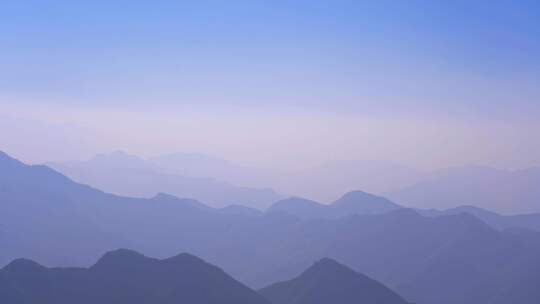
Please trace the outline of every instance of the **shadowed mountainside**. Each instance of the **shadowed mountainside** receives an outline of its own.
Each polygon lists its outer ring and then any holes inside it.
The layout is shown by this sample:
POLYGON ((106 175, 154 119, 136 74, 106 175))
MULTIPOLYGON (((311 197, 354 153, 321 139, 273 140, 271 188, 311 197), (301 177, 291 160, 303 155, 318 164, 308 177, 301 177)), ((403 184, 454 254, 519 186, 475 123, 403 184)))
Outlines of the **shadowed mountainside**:
POLYGON ((408 303, 404 299, 394 292, 380 283, 350 269, 329 258, 325 258, 318 261, 299 276, 291 280, 274 284, 260 290, 259 293, 269 300, 274 304, 324 304, 329 303, 352 304, 360 303, 369 304, 376 304, 380 303, 389 304, 404 304, 408 303))
POLYGON ((152 259, 133 251, 125 250, 117 250, 106 254, 91 268, 47 268, 30 260, 18 259, 0 270, 0 303, 23 304, 93 304, 97 303, 110 304, 120 304, 124 303, 137 304, 171 303, 212 304, 270 304, 263 297, 235 280, 220 269, 192 255, 182 254, 163 260, 152 259))

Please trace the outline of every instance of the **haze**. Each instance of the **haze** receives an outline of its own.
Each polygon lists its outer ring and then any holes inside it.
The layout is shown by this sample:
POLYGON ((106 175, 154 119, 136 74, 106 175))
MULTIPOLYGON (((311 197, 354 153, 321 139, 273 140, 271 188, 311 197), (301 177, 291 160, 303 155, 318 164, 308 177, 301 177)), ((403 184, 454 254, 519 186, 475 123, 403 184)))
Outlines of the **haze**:
POLYGON ((30 1, 8 1, 3 4, 0 21, 0 32, 3 46, 0 50, 0 149, 30 163, 88 158, 97 153, 122 150, 146 157, 173 152, 202 152, 249 166, 285 170, 299 170, 338 160, 385 160, 420 169, 431 169, 469 164, 479 164, 507 168, 524 168, 540 165, 540 123, 540 81, 540 6, 533 1, 455 1, 444 3, 377 1, 313 1, 264 3, 259 1, 125 2, 94 1, 88 2, 56 1, 52 4, 30 1))

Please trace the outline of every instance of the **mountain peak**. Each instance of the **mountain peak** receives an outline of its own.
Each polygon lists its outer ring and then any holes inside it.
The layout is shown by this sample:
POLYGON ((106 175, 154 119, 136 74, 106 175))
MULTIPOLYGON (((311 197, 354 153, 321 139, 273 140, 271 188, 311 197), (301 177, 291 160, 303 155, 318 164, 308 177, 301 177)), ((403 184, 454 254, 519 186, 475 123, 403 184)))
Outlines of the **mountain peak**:
POLYGON ((368 198, 375 196, 371 194, 360 190, 354 190, 344 194, 341 198, 342 199, 351 199, 368 198))
POLYGON ((166 259, 162 261, 165 261, 171 263, 181 263, 195 265, 201 264, 204 265, 209 265, 202 259, 194 255, 187 253, 181 253, 166 259))
POLYGON ((335 260, 327 257, 325 257, 315 262, 306 272, 326 272, 324 273, 333 272, 343 272, 354 273, 354 271, 341 264, 335 260))
POLYGON ((320 260, 316 261, 312 266, 302 273, 300 277, 312 279, 322 280, 326 281, 328 279, 332 280, 340 277, 343 278, 350 276, 359 275, 351 269, 341 264, 335 260, 327 257, 320 260))
POLYGON ((406 304, 405 300, 395 293, 380 283, 343 265, 332 259, 328 258, 324 258, 316 262, 299 276, 289 281, 274 284, 261 290, 260 293, 273 303, 278 304, 315 304, 338 303, 342 304, 365 303, 373 304, 377 303, 394 304, 406 304))
POLYGON ((111 251, 102 256, 93 267, 94 268, 107 267, 125 265, 136 265, 142 261, 149 259, 151 259, 135 251, 127 249, 116 249, 118 250, 111 251))
POLYGON ((307 199, 300 197, 291 197, 279 201, 275 203, 274 204, 273 206, 287 205, 292 206, 290 205, 299 206, 317 206, 321 205, 321 204, 312 200, 307 199))
POLYGON ((399 209, 403 208, 402 207, 383 197, 374 195, 363 191, 353 191, 345 194, 339 199, 332 203, 332 206, 337 209, 340 214, 372 214, 383 213, 399 209))
POLYGON ((268 208, 267 212, 271 213, 274 212, 282 212, 287 213, 303 218, 314 218, 323 217, 327 216, 327 206, 311 200, 303 198, 297 197, 293 197, 278 201, 268 208))
POLYGON ((262 296, 235 280, 220 269, 190 254, 181 254, 169 259, 163 260, 146 257, 132 250, 120 249, 106 253, 95 266, 90 268, 46 268, 27 260, 17 260, 7 267, 0 271, 0 303, 127 303, 134 304, 157 303, 183 303, 198 304, 221 303, 256 304, 269 304, 262 296))
POLYGON ((4 271, 7 271, 11 273, 29 273, 43 270, 45 267, 41 265, 36 262, 29 259, 20 258, 13 261, 3 268, 4 271))
POLYGON ((144 159, 138 156, 122 151, 116 151, 109 153, 97 154, 92 158, 84 163, 94 166, 96 165, 114 168, 128 168, 140 170, 154 170, 155 166, 144 159))
POLYGON ((356 191, 351 191, 345 194, 337 200, 333 202, 333 204, 342 205, 347 204, 370 203, 383 203, 397 205, 385 198, 380 196, 375 195, 359 190, 354 190, 356 191))

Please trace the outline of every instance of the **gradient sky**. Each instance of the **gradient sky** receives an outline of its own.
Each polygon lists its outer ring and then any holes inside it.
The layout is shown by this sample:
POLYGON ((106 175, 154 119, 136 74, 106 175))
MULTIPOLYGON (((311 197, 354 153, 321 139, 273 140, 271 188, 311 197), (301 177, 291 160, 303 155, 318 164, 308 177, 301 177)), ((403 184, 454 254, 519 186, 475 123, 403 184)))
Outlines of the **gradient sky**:
POLYGON ((177 151, 199 151, 261 166, 307 166, 334 159, 386 159, 424 168, 474 163, 511 167, 540 165, 540 92, 540 1, 418 1, 318 1, 14 1, 2 1, 0 14, 0 135, 3 139, 0 148, 29 161, 85 157, 93 153, 120 149, 143 155, 149 155, 177 151))

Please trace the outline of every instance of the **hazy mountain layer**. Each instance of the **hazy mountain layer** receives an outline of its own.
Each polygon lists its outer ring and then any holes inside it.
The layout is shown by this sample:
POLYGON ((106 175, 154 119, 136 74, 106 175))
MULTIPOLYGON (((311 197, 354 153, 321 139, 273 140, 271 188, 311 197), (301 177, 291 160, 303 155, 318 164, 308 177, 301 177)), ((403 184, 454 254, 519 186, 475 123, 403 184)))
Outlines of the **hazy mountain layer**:
POLYGON ((335 219, 346 216, 358 214, 358 215, 371 214, 379 214, 399 209, 402 207, 384 198, 360 191, 354 191, 346 194, 331 204, 328 205, 301 198, 290 198, 277 202, 270 207, 267 212, 282 212, 297 216, 304 219, 335 219))
POLYGON ((534 291, 540 256, 540 237, 538 233, 523 229, 497 230, 471 215, 464 213, 426 218, 411 210, 401 209, 377 215, 355 215, 334 219, 304 220, 294 215, 273 212, 260 216, 247 211, 213 209, 193 200, 180 199, 167 195, 159 195, 151 199, 139 199, 116 196, 79 184, 44 166, 27 166, 1 153, 0 161, 0 263, 5 264, 17 257, 31 258, 49 266, 70 265, 89 265, 111 248, 133 248, 150 256, 165 257, 181 252, 191 252, 220 267, 249 286, 260 288, 269 284, 290 279, 321 258, 330 257, 387 285, 410 301, 415 303, 472 304, 519 299, 521 304, 537 304, 539 299, 534 291), (521 293, 525 290, 531 291, 527 297, 521 293))
POLYGON ((540 212, 540 168, 515 171, 500 170, 487 167, 469 166, 442 170, 426 177, 412 186, 388 194, 387 196, 393 200, 408 207, 423 208, 434 208, 443 209, 452 208, 463 205, 470 205, 508 214, 540 212))
POLYGON ((55 163, 47 164, 78 182, 90 185, 114 194, 139 197, 150 197, 160 193, 170 193, 180 197, 191 198, 203 201, 211 206, 222 207, 232 204, 241 204, 252 207, 263 209, 282 197, 271 189, 242 187, 217 179, 212 176, 192 176, 192 169, 187 171, 185 176, 180 167, 176 170, 161 167, 164 160, 154 163, 122 152, 117 152, 110 154, 97 156, 90 160, 81 162, 55 163))

